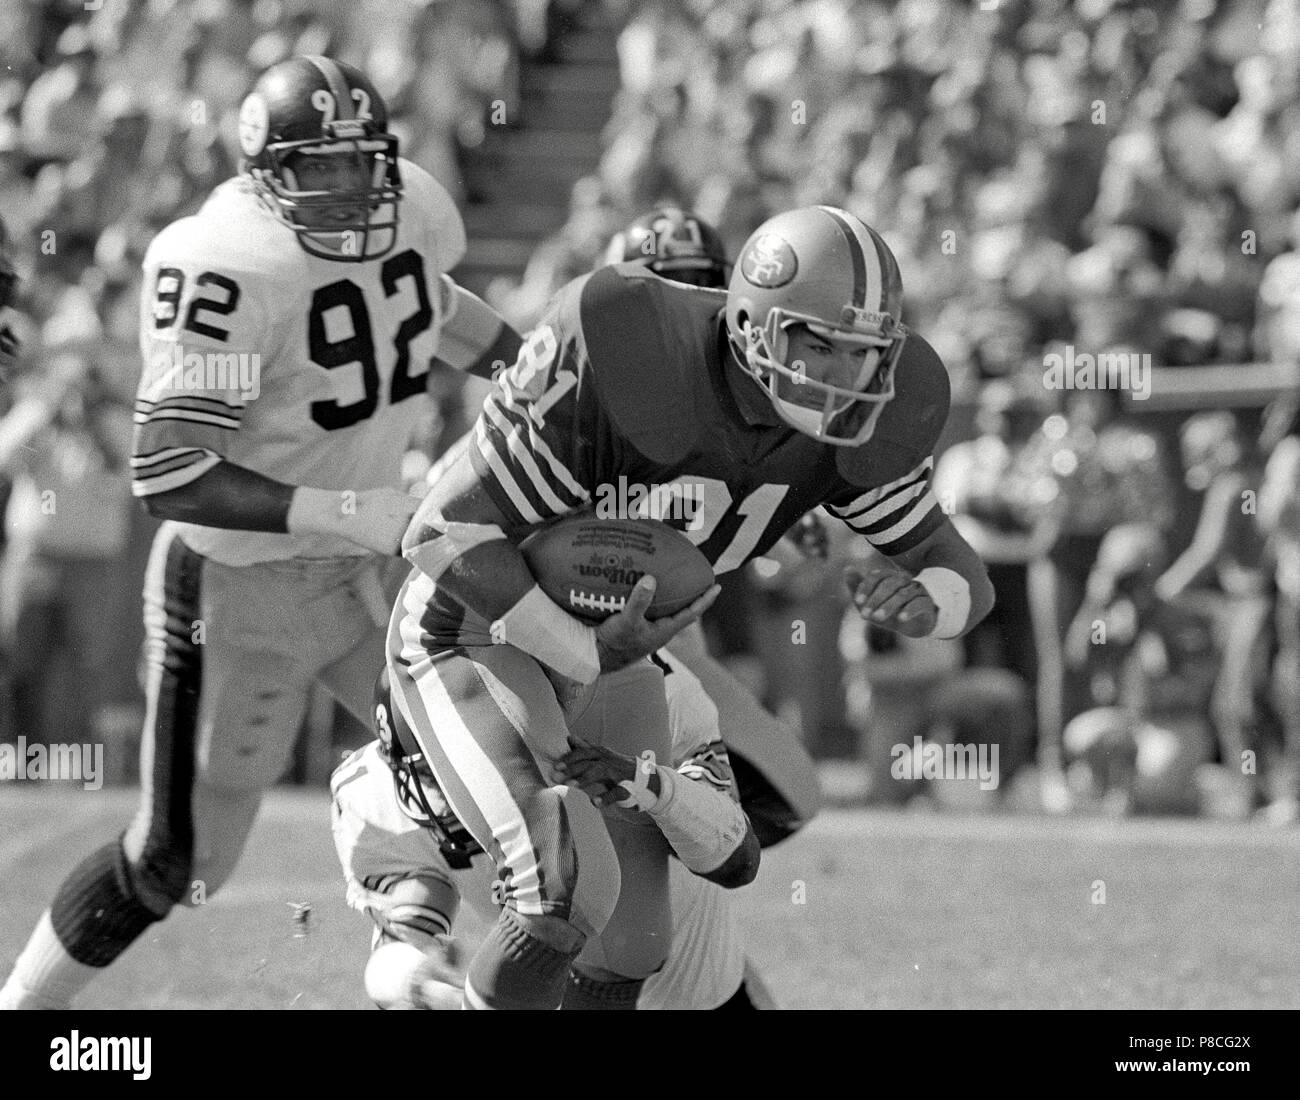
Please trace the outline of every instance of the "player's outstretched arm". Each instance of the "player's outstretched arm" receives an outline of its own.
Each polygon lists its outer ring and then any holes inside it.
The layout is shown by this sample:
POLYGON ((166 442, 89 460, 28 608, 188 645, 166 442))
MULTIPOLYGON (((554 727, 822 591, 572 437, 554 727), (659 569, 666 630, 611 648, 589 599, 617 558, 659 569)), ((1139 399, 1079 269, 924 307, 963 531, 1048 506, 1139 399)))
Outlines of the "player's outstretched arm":
POLYGON ((159 518, 227 529, 338 536, 379 554, 398 555, 401 537, 419 501, 398 489, 389 487, 361 490, 331 490, 285 484, 229 461, 219 460, 195 478, 169 490, 142 493, 137 479, 136 493, 143 496, 148 513, 159 518))
POLYGON ((913 548, 889 558, 898 568, 882 566, 860 570, 852 567, 846 570, 846 581, 855 604, 864 620, 913 638, 956 638, 967 632, 987 615, 994 604, 994 592, 983 564, 946 516, 935 530, 913 548))
POLYGON ((450 277, 444 274, 441 278, 446 309, 446 316, 441 330, 437 360, 455 369, 487 380, 505 366, 514 363, 522 346, 522 337, 503 317, 474 294, 456 284, 450 277))
POLYGON ((555 764, 555 781, 579 786, 597 807, 616 805, 647 811, 683 863, 694 873, 728 889, 747 885, 756 878, 761 858, 761 845, 748 819, 736 799, 724 753, 710 753, 710 765, 702 768, 694 757, 675 770, 655 763, 650 755, 639 760, 571 736, 572 749, 555 764), (718 772, 718 760, 725 769, 725 777, 718 772))

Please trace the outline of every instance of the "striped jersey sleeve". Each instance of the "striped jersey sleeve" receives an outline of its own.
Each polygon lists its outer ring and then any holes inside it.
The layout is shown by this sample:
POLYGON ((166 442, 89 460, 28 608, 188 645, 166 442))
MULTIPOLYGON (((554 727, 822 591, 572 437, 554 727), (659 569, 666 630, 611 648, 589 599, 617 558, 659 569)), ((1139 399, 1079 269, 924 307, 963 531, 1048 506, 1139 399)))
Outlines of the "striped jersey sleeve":
POLYGON ((905 553, 928 537, 943 521, 944 516, 930 485, 934 463, 933 456, 927 455, 922 461, 901 477, 827 505, 827 510, 869 541, 882 554, 893 555, 905 553))
POLYGON ((529 526, 579 510, 591 502, 592 450, 590 443, 596 436, 600 412, 591 382, 578 358, 575 342, 563 341, 554 324, 544 322, 526 337, 514 365, 505 371, 485 400, 470 443, 471 463, 480 481, 512 525, 529 526))
POLYGON ((247 402, 260 384, 260 367, 268 349, 263 311, 246 278, 224 274, 186 257, 170 259, 151 250, 146 259, 140 311, 140 344, 143 366, 135 404, 131 463, 133 494, 140 497, 171 491, 195 480, 223 458, 242 421, 247 402))

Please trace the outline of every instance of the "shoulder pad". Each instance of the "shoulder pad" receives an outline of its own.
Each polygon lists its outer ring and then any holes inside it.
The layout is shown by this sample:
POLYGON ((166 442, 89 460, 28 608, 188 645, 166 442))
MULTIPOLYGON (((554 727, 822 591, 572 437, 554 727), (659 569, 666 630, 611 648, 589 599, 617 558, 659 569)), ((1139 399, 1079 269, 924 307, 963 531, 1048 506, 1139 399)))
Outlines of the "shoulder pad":
POLYGON ((650 461, 667 466, 690 452, 700 429, 695 411, 696 387, 709 344, 716 334, 707 321, 725 304, 722 295, 670 283, 637 264, 617 264, 592 273, 581 290, 577 305, 585 349, 600 400, 621 436, 650 461))
POLYGON ((895 396, 882 411, 875 433, 859 448, 837 448, 837 470, 851 485, 868 487, 889 482, 905 475, 933 451, 947 421, 950 404, 950 383, 946 368, 932 346, 916 332, 909 330, 895 373, 895 396))
POLYGON ((296 246, 292 232, 265 209, 242 177, 236 177, 218 186, 196 214, 176 220, 158 233, 147 249, 144 261, 146 269, 152 263, 183 267, 199 265, 250 278, 264 278, 272 285, 283 286, 301 266, 301 251, 296 246))
POLYGON ((198 214, 173 222, 153 239, 144 258, 140 324, 142 339, 174 340, 183 325, 184 343, 227 350, 253 350, 266 345, 269 328, 286 316, 301 277, 301 262, 291 232, 265 213, 265 223, 251 221, 259 214, 241 202, 213 204, 212 199, 198 214))
POLYGON ((399 209, 399 219, 423 223, 439 272, 449 272, 459 264, 466 254, 467 240, 462 218, 450 194, 436 179, 421 167, 404 159, 399 159, 399 169, 403 185, 403 196, 399 209))

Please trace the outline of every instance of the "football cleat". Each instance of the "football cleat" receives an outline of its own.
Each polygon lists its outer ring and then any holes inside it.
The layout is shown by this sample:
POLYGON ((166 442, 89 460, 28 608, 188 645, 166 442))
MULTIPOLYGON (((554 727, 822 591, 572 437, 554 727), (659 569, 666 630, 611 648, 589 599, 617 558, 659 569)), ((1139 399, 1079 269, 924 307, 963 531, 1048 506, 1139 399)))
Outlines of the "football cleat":
POLYGON ((674 206, 663 206, 640 216, 610 241, 603 260, 604 265, 625 262, 639 263, 667 279, 695 286, 721 288, 726 286, 731 270, 722 240, 716 229, 693 214, 674 206))
POLYGON ((355 68, 323 56, 292 58, 266 69, 242 104, 238 121, 242 171, 250 177, 255 192, 275 217, 295 232, 302 247, 310 254, 331 260, 359 262, 383 257, 394 247, 402 187, 398 165, 398 138, 388 131, 387 105, 369 80, 355 68), (307 189, 298 178, 302 156, 327 158, 338 170, 351 169, 355 185, 339 189, 307 189))
POLYGON ((907 333, 901 322, 903 287, 898 264, 882 237, 852 214, 830 206, 814 206, 795 210, 770 218, 747 240, 728 285, 726 318, 729 336, 741 366, 758 382, 783 421, 820 442, 857 447, 871 437, 883 408, 894 396, 894 373, 907 333), (789 329, 800 324, 831 344, 871 348, 853 388, 837 386, 810 378, 788 360, 789 329), (807 392, 814 394, 821 407, 810 407, 807 392))

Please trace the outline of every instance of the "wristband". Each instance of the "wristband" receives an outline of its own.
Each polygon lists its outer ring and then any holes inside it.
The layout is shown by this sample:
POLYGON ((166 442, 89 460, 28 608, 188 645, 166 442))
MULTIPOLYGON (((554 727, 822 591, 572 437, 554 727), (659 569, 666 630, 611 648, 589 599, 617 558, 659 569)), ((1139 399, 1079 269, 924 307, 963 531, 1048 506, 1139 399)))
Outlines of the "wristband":
POLYGON ((525 595, 491 626, 491 636, 494 644, 510 644, 534 657, 560 674, 585 685, 594 682, 601 672, 595 630, 569 614, 556 604, 535 584, 525 595))
POLYGON ((914 576, 914 580, 924 588, 935 605, 937 612, 935 627, 928 636, 940 639, 951 639, 960 635, 968 623, 971 607, 970 587, 967 581, 953 570, 941 567, 929 567, 914 576))

